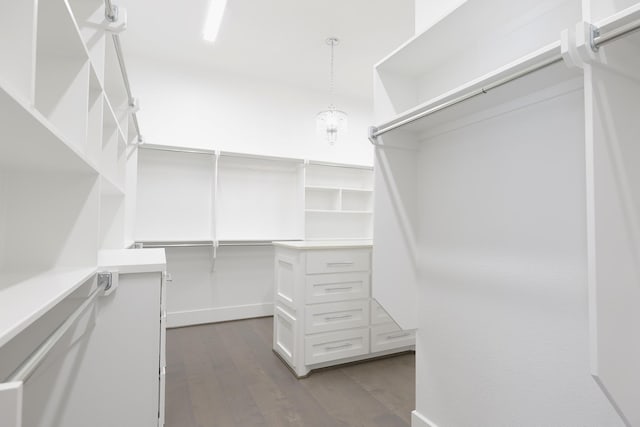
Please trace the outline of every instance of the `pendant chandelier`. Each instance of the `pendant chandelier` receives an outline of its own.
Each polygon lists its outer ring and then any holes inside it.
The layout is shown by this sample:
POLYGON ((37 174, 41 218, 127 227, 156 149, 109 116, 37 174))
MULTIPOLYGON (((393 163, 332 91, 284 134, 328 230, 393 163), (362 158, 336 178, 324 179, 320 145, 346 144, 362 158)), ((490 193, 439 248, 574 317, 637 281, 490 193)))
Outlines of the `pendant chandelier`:
POLYGON ((337 110, 333 103, 334 87, 334 47, 339 44, 339 38, 331 37, 326 40, 326 44, 330 46, 331 50, 330 75, 330 103, 328 109, 320 112, 316 117, 317 131, 320 136, 325 139, 331 144, 335 143, 340 135, 346 132, 347 126, 347 115, 344 111, 337 110))

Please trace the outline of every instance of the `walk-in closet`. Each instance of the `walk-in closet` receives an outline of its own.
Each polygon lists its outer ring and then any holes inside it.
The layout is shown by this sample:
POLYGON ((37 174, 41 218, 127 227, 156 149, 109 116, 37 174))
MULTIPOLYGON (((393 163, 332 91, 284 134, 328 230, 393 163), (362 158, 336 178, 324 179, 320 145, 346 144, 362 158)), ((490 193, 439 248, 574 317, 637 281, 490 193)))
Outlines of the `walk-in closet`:
POLYGON ((0 427, 640 427, 640 22, 638 0, 361 0, 313 2, 309 0, 196 0, 183 4, 142 0, 0 0, 0 427))

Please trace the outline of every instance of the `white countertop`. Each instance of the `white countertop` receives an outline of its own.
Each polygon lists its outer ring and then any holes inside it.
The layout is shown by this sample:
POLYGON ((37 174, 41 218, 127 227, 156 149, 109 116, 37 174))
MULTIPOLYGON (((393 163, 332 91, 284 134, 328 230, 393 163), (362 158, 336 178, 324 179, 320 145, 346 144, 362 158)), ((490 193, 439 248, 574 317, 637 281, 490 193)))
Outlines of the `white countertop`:
POLYGON ((280 247, 303 250, 326 249, 341 249, 364 248, 372 248, 373 243, 372 240, 334 240, 320 241, 322 240, 315 241, 311 240, 309 241, 289 241, 291 242, 283 241, 274 241, 273 244, 276 247, 280 247))
POLYGON ((161 272, 166 269, 166 260, 164 248, 148 248, 146 249, 103 250, 98 253, 98 263, 101 268, 118 271, 120 273, 132 273, 161 272))

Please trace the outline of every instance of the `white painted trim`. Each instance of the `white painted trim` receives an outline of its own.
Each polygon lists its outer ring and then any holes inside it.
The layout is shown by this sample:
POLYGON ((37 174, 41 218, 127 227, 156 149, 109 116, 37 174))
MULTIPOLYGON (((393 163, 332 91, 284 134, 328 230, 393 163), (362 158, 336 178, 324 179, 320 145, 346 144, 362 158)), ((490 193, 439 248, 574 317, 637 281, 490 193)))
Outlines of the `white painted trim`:
POLYGON ((418 412, 417 410, 413 410, 411 414, 411 427, 438 427, 437 425, 418 412))
POLYGON ((225 307, 196 310, 173 312, 167 313, 167 328, 171 328, 210 323, 269 316, 273 316, 273 303, 264 303, 260 304, 255 304, 225 307))

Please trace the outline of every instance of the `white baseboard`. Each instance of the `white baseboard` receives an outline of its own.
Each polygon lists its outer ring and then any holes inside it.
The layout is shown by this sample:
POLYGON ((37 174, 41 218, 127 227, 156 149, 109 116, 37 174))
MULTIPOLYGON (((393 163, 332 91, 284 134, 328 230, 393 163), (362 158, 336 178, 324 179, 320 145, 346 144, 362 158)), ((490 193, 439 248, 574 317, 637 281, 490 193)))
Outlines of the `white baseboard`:
POLYGON ((411 412, 411 427, 438 427, 437 425, 429 420, 421 414, 415 410, 411 412))
POLYGON ((172 328, 202 324, 244 319, 268 316, 273 316, 273 303, 264 303, 262 304, 255 304, 205 309, 167 313, 167 327, 172 328))

